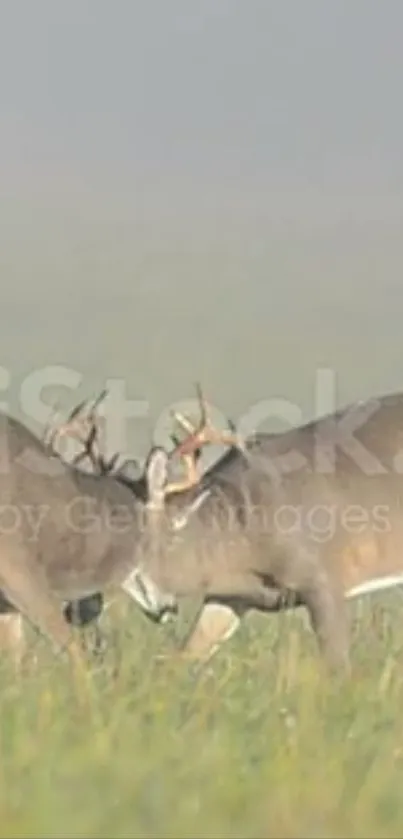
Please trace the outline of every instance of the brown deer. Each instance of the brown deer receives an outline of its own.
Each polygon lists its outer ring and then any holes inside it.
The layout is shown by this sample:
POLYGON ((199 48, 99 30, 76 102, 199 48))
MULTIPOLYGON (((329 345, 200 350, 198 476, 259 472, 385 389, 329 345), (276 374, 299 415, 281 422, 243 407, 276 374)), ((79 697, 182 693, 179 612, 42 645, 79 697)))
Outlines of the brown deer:
MULTIPOLYGON (((103 456, 99 444, 100 431, 97 410, 108 394, 104 389, 92 402, 84 400, 74 407, 66 421, 57 423, 53 415, 53 422, 48 423, 43 436, 44 443, 50 455, 76 467, 88 458, 87 468, 95 474, 106 474, 116 469, 116 474, 123 480, 134 476, 138 477, 139 467, 137 461, 126 459, 117 466, 119 459, 118 453, 107 461, 103 456), (67 436, 79 443, 79 450, 70 460, 66 459, 63 452, 59 448, 60 441, 67 436)), ((0 594, 0 634, 1 648, 7 647, 13 651, 15 663, 19 666, 25 647, 23 616, 0 594)), ((96 621, 102 612, 104 605, 104 599, 101 591, 76 601, 67 602, 64 606, 64 615, 68 623, 81 627, 96 621)), ((101 650, 102 642, 98 627, 96 629, 94 651, 101 650)))
MULTIPOLYGON (((43 437, 44 442, 51 455, 63 459, 68 463, 77 467, 87 460, 87 469, 97 475, 114 473, 120 478, 128 478, 133 476, 137 477, 139 472, 139 464, 133 459, 121 460, 119 453, 115 453, 108 461, 104 456, 100 446, 100 435, 99 418, 97 412, 101 404, 107 397, 107 389, 103 389, 92 401, 84 400, 74 407, 65 421, 56 421, 56 410, 53 411, 53 418, 47 424, 43 437), (64 452, 60 450, 59 446, 64 437, 74 440, 79 444, 78 451, 70 460, 66 459, 64 452)), ((64 609, 64 614, 67 621, 74 626, 83 627, 90 623, 95 623, 104 609, 104 598, 102 592, 74 601, 66 603, 64 609)), ((23 634, 22 621, 22 615, 18 613, 6 616, 9 620, 13 619, 18 627, 17 636, 21 638, 23 634)), ((98 626, 96 626, 94 652, 99 652, 102 647, 102 641, 98 626)))
MULTIPOLYGON (((152 587, 144 588, 133 572, 139 547, 147 543, 147 532, 170 492, 179 493, 197 481, 196 453, 180 454, 188 473, 183 480, 168 482, 168 467, 180 444, 175 444, 170 454, 155 446, 149 452, 142 474, 133 477, 133 461, 128 460, 118 465, 116 455, 108 461, 101 455, 95 418, 96 401, 89 412, 83 416, 83 405, 74 410, 65 425, 46 432, 44 440, 40 440, 20 421, 5 414, 0 415, 0 596, 3 615, 23 615, 59 649, 67 648, 76 655, 68 613, 74 603, 82 603, 112 588, 121 588, 132 596, 149 616, 160 621, 169 616, 172 604, 170 596, 156 615, 152 587), (70 464, 56 450, 56 441, 67 435, 75 436, 84 448, 70 464), (88 471, 77 466, 86 456, 92 465, 88 471)), ((15 638, 20 641, 21 621, 15 624, 15 638)))
MULTIPOLYGON (((74 407, 66 421, 57 421, 53 411, 53 420, 47 424, 43 439, 51 455, 65 460, 64 454, 60 449, 60 443, 65 437, 78 442, 78 451, 67 463, 76 467, 87 460, 87 470, 96 475, 111 475, 132 489, 136 496, 140 485, 142 499, 144 494, 144 478, 139 481, 141 470, 139 462, 133 458, 122 457, 118 451, 108 459, 104 455, 101 448, 99 418, 97 412, 101 404, 107 398, 107 390, 103 389, 92 401, 84 400, 74 407)), ((67 621, 79 627, 94 621, 99 617, 104 607, 104 597, 102 591, 66 604, 64 612, 67 621)), ((186 468, 186 476, 183 481, 174 483, 171 491, 179 492, 196 484, 200 477, 197 464, 202 452, 198 450, 190 455, 182 454, 182 460, 186 468)), ((193 426, 178 413, 178 423, 193 432, 193 426)), ((179 446, 180 440, 173 432, 171 438, 175 446, 179 446)), ((96 647, 101 648, 101 640, 98 633, 96 647)), ((22 616, 18 614, 18 619, 21 623, 22 616)))
POLYGON ((231 447, 202 477, 198 484, 180 494, 167 496, 160 524, 161 537, 156 549, 143 553, 136 573, 143 586, 156 597, 153 606, 157 617, 168 595, 176 600, 189 595, 201 595, 203 604, 192 632, 182 648, 183 654, 206 660, 236 630, 243 615, 252 608, 269 613, 296 606, 305 606, 324 656, 332 666, 350 669, 348 613, 346 599, 403 584, 403 393, 385 395, 345 407, 339 411, 282 433, 258 433, 241 442, 234 431, 222 434, 206 420, 206 405, 202 403, 202 420, 176 452, 188 456, 208 443, 224 442, 231 447))

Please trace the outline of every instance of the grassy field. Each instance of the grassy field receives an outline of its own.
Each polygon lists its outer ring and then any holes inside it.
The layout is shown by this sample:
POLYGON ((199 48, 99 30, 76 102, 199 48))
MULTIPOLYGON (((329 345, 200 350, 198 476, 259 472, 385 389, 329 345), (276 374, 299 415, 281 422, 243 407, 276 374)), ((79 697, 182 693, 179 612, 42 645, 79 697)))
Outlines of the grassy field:
POLYGON ((155 628, 130 603, 106 614, 104 626, 109 645, 104 658, 91 665, 91 699, 89 708, 80 708, 66 663, 53 659, 46 643, 31 638, 32 655, 18 681, 7 663, 3 661, 1 674, 0 837, 178 837, 223 837, 401 837, 403 833, 403 675, 402 594, 394 593, 377 600, 368 600, 353 609, 353 649, 355 676, 349 685, 330 684, 319 668, 315 642, 302 614, 269 618, 254 614, 207 668, 201 670, 173 659, 161 663, 157 654, 172 647, 176 635, 183 632, 190 612, 188 607, 180 625, 171 630, 155 628))

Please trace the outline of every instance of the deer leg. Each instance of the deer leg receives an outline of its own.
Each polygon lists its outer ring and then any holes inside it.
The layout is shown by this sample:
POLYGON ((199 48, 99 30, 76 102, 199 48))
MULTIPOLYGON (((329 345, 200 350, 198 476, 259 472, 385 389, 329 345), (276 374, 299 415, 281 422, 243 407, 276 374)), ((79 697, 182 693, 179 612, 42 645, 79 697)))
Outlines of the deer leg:
POLYGON ((17 673, 20 669, 23 655, 25 651, 25 639, 22 615, 17 612, 11 612, 0 614, 0 648, 10 654, 17 673))
POLYGON ((7 600, 2 592, 0 592, 0 649, 8 652, 11 656, 16 670, 19 671, 23 654, 25 650, 25 637, 22 617, 20 613, 14 609, 11 603, 7 600))
POLYGON ((62 650, 69 647, 72 635, 70 628, 63 617, 58 603, 54 603, 49 591, 37 583, 33 576, 24 574, 24 579, 18 581, 14 578, 11 582, 2 582, 2 586, 8 597, 13 604, 33 625, 38 631, 52 641, 57 649, 62 650))
POLYGON ((242 618, 248 607, 240 602, 230 598, 226 599, 210 598, 205 600, 187 637, 180 648, 181 657, 192 658, 203 661, 209 660, 224 642, 230 639, 238 629, 242 618))
POLYGON ((104 647, 104 643, 98 620, 104 608, 104 599, 102 593, 97 593, 80 599, 81 600, 70 601, 65 604, 63 611, 65 619, 70 625, 82 628, 90 624, 95 624, 92 628, 93 632, 93 640, 90 646, 91 652, 96 655, 102 652, 104 647))
POLYGON ((256 588, 250 585, 244 596, 212 597, 206 598, 196 618, 190 633, 182 644, 181 650, 183 655, 190 656, 207 660, 228 640, 233 636, 238 629, 244 614, 251 609, 273 614, 288 608, 296 608, 301 602, 289 592, 285 594, 279 589, 269 585, 263 585, 259 582, 256 588))
POLYGON ((31 557, 27 553, 23 546, 3 542, 0 547, 0 588, 6 598, 15 609, 28 619, 33 626, 53 643, 59 651, 67 651, 72 666, 74 679, 78 682, 79 694, 83 687, 87 691, 87 681, 81 652, 74 639, 72 631, 62 614, 60 602, 53 596, 39 568, 33 570, 31 557))
POLYGON ((325 575, 319 575, 304 593, 304 601, 309 614, 312 627, 316 635, 320 650, 332 671, 350 673, 349 644, 349 632, 347 612, 342 594, 338 590, 325 575))

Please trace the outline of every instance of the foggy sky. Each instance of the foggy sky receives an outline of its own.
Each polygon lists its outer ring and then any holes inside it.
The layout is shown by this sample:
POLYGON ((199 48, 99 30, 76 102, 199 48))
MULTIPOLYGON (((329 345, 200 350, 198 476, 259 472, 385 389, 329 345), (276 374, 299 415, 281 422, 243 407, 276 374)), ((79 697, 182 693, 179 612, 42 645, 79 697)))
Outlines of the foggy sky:
POLYGON ((379 215, 399 214, 403 183, 403 112, 401 107, 403 6, 399 0, 338 0, 332 3, 321 0, 75 0, 2 0, 0 36, 0 97, 1 105, 0 172, 5 190, 55 190, 70 196, 113 191, 129 204, 143 196, 157 214, 165 205, 188 218, 189 211, 221 205, 241 213, 268 211, 278 201, 283 211, 303 216, 311 211, 319 220, 324 209, 332 213, 355 203, 361 212, 379 215))
POLYGON ((0 362, 10 373, 9 397, 14 411, 27 413, 20 400, 20 383, 28 372, 49 364, 66 364, 83 373, 83 397, 108 376, 124 376, 131 393, 147 400, 154 415, 167 400, 193 395, 192 384, 199 377, 211 398, 233 413, 272 394, 298 400, 311 415, 316 371, 322 365, 337 372, 339 401, 400 386, 403 380, 402 277, 403 167, 402 50, 403 4, 397 0, 96 0, 0 0, 0 362))

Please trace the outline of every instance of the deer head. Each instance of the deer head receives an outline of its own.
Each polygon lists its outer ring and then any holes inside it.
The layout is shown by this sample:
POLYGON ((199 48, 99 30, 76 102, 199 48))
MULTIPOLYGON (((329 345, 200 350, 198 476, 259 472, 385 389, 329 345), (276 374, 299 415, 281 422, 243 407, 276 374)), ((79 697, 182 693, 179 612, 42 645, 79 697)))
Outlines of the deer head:
POLYGON ((178 412, 172 412, 173 419, 185 435, 182 439, 175 432, 171 432, 172 448, 169 452, 160 446, 153 445, 147 456, 142 476, 139 464, 134 460, 128 459, 118 466, 119 452, 106 459, 101 450, 99 419, 97 411, 107 395, 107 389, 102 390, 93 400, 84 400, 74 407, 66 421, 50 423, 45 431, 44 440, 45 444, 54 456, 60 457, 58 446, 62 438, 70 437, 79 442, 82 448, 70 463, 76 466, 88 457, 95 473, 101 475, 111 475, 134 487, 143 484, 147 510, 162 511, 168 496, 179 495, 193 488, 199 483, 201 476, 200 464, 202 448, 209 444, 220 444, 240 447, 244 444, 231 425, 230 430, 222 431, 214 427, 209 417, 208 404, 198 383, 196 389, 200 412, 199 422, 195 425, 189 418, 178 412), (184 478, 177 480, 169 481, 170 465, 177 458, 184 469, 184 478))
POLYGON ((210 420, 208 406, 200 385, 196 383, 196 389, 200 412, 199 424, 195 425, 189 418, 178 412, 172 412, 172 416, 177 424, 186 435, 181 441, 175 433, 170 434, 174 445, 170 453, 159 447, 153 447, 148 456, 145 466, 145 475, 147 486, 147 509, 162 510, 168 496, 184 493, 197 485, 202 477, 200 463, 202 448, 209 444, 220 444, 244 450, 244 442, 230 422, 228 431, 215 428, 210 420), (174 458, 179 458, 185 468, 185 475, 182 480, 174 481, 168 481, 169 465, 174 458))

